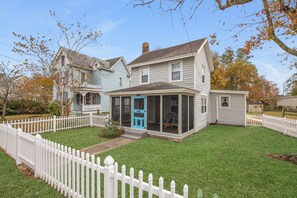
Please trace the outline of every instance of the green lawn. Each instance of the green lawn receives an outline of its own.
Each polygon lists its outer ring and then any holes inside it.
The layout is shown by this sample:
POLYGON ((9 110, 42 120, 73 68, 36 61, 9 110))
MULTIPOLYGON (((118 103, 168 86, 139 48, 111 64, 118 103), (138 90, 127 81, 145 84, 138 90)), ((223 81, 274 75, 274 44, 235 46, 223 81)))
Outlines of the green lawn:
POLYGON ((42 137, 47 139, 64 145, 75 149, 80 149, 95 145, 107 140, 108 139, 102 138, 101 138, 97 135, 101 128, 93 127, 85 127, 83 128, 76 129, 47 133, 41 134, 42 137))
POLYGON ((0 189, 0 197, 6 198, 17 197, 24 197, 22 198, 29 197, 27 198, 36 197, 63 197, 59 192, 52 188, 47 184, 39 179, 30 178, 25 176, 16 166, 14 161, 10 158, 2 151, 0 149, 0 184, 1 182, 0 189))
POLYGON ((177 191, 181 193, 183 184, 188 183, 190 191, 190 197, 196 197, 198 187, 202 189, 205 197, 211 197, 215 193, 222 197, 296 197, 297 193, 297 166, 288 162, 271 159, 265 156, 270 153, 281 154, 297 154, 297 139, 280 134, 271 130, 260 127, 246 127, 248 128, 225 126, 210 126, 193 136, 179 143, 152 138, 146 138, 99 155, 103 161, 107 155, 112 155, 119 165, 126 164, 127 168, 134 167, 136 177, 140 169, 144 171, 147 180, 148 173, 153 173, 155 186, 160 175, 164 177, 166 189, 169 189, 169 183, 173 178, 177 185, 177 191))

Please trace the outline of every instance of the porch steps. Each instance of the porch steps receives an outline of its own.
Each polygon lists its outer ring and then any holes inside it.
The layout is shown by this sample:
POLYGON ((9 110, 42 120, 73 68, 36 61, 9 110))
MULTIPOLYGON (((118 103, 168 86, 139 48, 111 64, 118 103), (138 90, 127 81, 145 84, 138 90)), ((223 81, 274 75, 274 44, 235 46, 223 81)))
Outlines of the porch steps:
POLYGON ((136 140, 144 138, 148 136, 148 133, 145 131, 139 130, 128 128, 126 128, 125 131, 125 133, 120 137, 124 137, 130 139, 136 140))

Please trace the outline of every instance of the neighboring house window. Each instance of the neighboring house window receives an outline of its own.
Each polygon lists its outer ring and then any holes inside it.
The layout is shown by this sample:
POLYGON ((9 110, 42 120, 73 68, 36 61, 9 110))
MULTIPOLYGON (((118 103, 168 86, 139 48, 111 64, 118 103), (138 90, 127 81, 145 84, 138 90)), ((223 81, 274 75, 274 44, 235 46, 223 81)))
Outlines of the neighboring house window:
POLYGON ((100 94, 96 93, 93 93, 95 94, 92 94, 92 103, 93 105, 100 104, 101 104, 101 98, 100 94))
POLYGON ((206 96, 202 96, 201 99, 201 113, 206 113, 207 111, 207 97, 206 96))
POLYGON ((62 55, 61 58, 61 66, 65 66, 65 55, 62 55))
POLYGON ((80 81, 81 79, 81 84, 83 84, 86 80, 86 73, 85 72, 81 72, 81 77, 80 81))
POLYGON ((201 71, 202 79, 202 83, 205 83, 205 68, 206 67, 202 66, 202 73, 201 71))
POLYGON ((230 108, 230 96, 220 96, 220 107, 223 108, 230 108))
POLYGON ((92 98, 90 93, 87 93, 85 97, 85 104, 87 105, 91 105, 91 100, 92 98))
POLYGON ((122 81, 122 77, 119 77, 119 87, 122 87, 123 82, 122 81))
POLYGON ((170 81, 178 81, 182 80, 182 64, 180 60, 179 62, 175 62, 169 63, 170 65, 170 81))
POLYGON ((143 68, 141 68, 141 83, 149 83, 149 68, 147 67, 143 68))
POLYGON ((63 103, 66 104, 68 97, 68 93, 69 92, 65 91, 63 93, 63 103))
POLYGON ((77 105, 81 105, 82 101, 82 95, 80 94, 76 94, 76 103, 77 105))

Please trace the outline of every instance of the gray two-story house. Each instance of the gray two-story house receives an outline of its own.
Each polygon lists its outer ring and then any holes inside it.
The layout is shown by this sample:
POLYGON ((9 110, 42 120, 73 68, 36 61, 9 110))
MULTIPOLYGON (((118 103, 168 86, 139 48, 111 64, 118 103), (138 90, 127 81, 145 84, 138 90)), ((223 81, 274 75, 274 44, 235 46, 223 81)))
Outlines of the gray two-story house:
POLYGON ((81 113, 92 112, 109 112, 109 97, 103 93, 123 88, 126 88, 130 86, 130 73, 126 66, 125 58, 120 57, 104 60, 95 57, 91 57, 87 55, 69 50, 61 47, 57 53, 53 61, 53 68, 56 72, 56 76, 54 82, 53 99, 60 99, 64 101, 71 101, 70 106, 71 112, 77 112, 81 113))
POLYGON ((246 104, 246 98, 247 92, 241 91, 210 90, 211 71, 213 70, 212 56, 206 38, 167 48, 149 52, 149 43, 143 43, 142 50, 142 54, 134 60, 127 66, 131 68, 131 87, 106 93, 110 96, 111 110, 111 119, 120 121, 121 124, 126 127, 148 132, 149 135, 161 136, 178 139, 185 137, 205 127, 210 123, 237 125, 245 126, 246 104))

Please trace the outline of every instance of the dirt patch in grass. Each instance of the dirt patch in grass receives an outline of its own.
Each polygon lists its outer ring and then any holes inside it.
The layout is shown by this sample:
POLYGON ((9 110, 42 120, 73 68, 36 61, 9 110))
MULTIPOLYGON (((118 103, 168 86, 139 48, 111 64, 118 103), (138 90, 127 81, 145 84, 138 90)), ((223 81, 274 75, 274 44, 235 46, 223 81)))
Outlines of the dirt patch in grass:
POLYGON ((288 161, 296 165, 297 165, 297 154, 288 155, 276 154, 268 154, 268 158, 269 156, 270 158, 284 161, 288 161))
POLYGON ((34 172, 31 168, 26 165, 22 163, 23 164, 18 165, 18 169, 20 169, 23 173, 25 176, 32 178, 34 177, 34 172))

